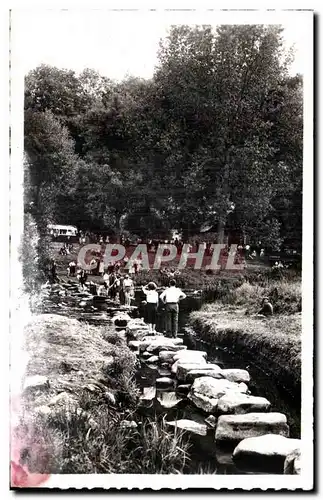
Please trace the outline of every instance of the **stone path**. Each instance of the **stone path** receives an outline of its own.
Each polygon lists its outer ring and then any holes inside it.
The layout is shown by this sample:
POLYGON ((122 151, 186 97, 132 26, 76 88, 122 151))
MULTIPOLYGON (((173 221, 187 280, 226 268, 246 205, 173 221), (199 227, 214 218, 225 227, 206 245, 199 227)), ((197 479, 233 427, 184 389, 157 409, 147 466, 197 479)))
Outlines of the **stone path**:
POLYGON ((271 404, 266 398, 253 396, 247 387, 251 377, 246 370, 236 369, 221 369, 219 365, 208 363, 206 351, 188 350, 181 338, 172 339, 159 334, 155 336, 148 335, 148 326, 140 319, 128 319, 126 331, 129 348, 135 352, 141 364, 141 369, 138 379, 142 389, 140 405, 146 413, 164 414, 169 429, 177 428, 185 431, 195 443, 211 456, 215 457, 219 463, 234 464, 241 470, 250 472, 279 473, 300 474, 299 455, 301 440, 289 438, 289 428, 285 414, 270 411, 271 404), (297 458, 295 466, 288 466, 293 456, 297 458))
POLYGON ((158 334, 154 336, 149 335, 148 327, 141 318, 133 317, 137 315, 137 308, 122 306, 106 297, 98 296, 97 291, 90 283, 86 290, 81 290, 78 284, 70 280, 63 280, 57 284, 47 284, 42 287, 42 312, 61 314, 94 324, 111 323, 111 317, 115 327, 126 328, 127 345, 137 356, 141 367, 138 373, 138 383, 141 388, 139 411, 146 415, 163 415, 170 430, 177 428, 186 432, 192 442, 201 450, 217 460, 221 464, 238 466, 239 470, 251 472, 300 474, 300 440, 289 438, 289 428, 285 414, 270 411, 271 403, 263 397, 256 397, 251 394, 248 387, 250 376, 246 370, 238 369, 223 369, 216 364, 207 362, 207 352, 187 349, 181 337, 174 339, 158 334))

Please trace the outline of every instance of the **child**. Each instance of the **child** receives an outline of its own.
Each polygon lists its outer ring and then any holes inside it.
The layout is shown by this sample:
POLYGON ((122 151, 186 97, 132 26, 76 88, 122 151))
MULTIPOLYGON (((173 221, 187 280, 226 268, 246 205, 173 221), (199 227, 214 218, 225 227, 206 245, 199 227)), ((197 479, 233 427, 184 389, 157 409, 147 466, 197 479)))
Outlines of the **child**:
POLYGON ((159 300, 158 292, 156 291, 157 287, 154 282, 150 282, 148 285, 141 287, 146 296, 146 309, 147 321, 149 328, 149 334, 156 334, 156 322, 158 302, 159 300))

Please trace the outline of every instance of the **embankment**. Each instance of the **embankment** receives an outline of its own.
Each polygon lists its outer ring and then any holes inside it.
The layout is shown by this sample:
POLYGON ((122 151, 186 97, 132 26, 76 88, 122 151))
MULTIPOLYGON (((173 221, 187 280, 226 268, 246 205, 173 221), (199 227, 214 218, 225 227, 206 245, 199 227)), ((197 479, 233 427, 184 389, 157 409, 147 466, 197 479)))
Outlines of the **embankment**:
POLYGON ((275 383, 293 393, 297 398, 300 394, 301 386, 301 314, 297 313, 268 318, 263 318, 245 315, 245 309, 241 307, 225 306, 221 304, 207 304, 199 311, 192 312, 190 316, 190 323, 201 339, 207 342, 210 346, 224 348, 234 355, 239 355, 247 360, 255 363, 272 376, 275 383))

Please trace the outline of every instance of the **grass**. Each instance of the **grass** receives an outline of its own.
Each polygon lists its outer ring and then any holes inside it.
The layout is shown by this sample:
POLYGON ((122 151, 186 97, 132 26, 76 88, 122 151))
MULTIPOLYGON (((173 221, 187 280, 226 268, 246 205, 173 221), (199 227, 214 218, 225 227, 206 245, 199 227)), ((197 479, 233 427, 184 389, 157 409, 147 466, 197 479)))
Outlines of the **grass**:
MULTIPOLYGON (((28 436, 28 441, 25 446, 28 451, 26 460, 29 470, 45 473, 66 474, 94 473, 161 474, 171 474, 182 473, 189 463, 188 449, 189 445, 181 431, 171 433, 166 430, 164 421, 147 421, 139 423, 138 427, 133 429, 123 428, 121 424, 125 416, 112 410, 97 401, 98 405, 93 404, 91 410, 85 411, 68 413, 63 407, 48 417, 38 417, 29 429, 28 436)), ((135 418, 130 413, 128 419, 135 418)))

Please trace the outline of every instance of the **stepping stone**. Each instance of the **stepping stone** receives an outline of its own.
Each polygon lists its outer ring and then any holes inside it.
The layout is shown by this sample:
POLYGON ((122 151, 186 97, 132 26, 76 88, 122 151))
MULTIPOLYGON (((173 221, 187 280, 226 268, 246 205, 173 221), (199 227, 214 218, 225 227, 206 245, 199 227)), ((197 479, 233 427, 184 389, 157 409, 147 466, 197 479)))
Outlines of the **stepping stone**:
POLYGON ((242 387, 238 384, 224 379, 216 379, 209 376, 196 378, 188 396, 188 397, 197 407, 208 413, 214 413, 217 409, 218 399, 229 392, 246 392, 246 388, 242 387))
POLYGON ((174 358, 174 362, 181 360, 185 361, 187 360, 191 362, 197 362, 202 358, 206 359, 208 354, 204 351, 184 350, 186 351, 180 351, 175 354, 174 358))
POLYGON ((216 441, 226 441, 237 442, 247 438, 261 436, 271 433, 272 434, 278 434, 285 437, 289 437, 289 428, 285 414, 274 413, 249 413, 242 415, 223 415, 218 418, 218 420, 215 437, 216 441))
POLYGON ((143 388, 143 392, 139 399, 142 400, 147 401, 151 401, 155 398, 156 394, 156 387, 154 386, 150 386, 152 387, 147 387, 143 388))
POLYGON ((250 381, 250 375, 248 371, 247 370, 239 369, 223 369, 223 374, 226 379, 230 381, 240 383, 240 382, 249 383, 250 381))
POLYGON ((190 434, 197 436, 206 436, 207 434, 207 426, 204 424, 199 423, 194 421, 194 420, 185 419, 181 419, 176 421, 165 422, 167 426, 172 428, 173 429, 179 429, 185 431, 190 434))
POLYGON ((265 398, 261 397, 257 397, 245 394, 235 393, 230 393, 223 396, 218 400, 217 411, 222 414, 243 414, 253 412, 265 412, 269 410, 271 403, 265 398))
POLYGON ((169 377, 161 377, 156 379, 156 386, 159 387, 164 388, 173 387, 174 385, 174 380, 169 377))
POLYGON ((183 402, 183 398, 176 396, 178 395, 174 392, 163 392, 158 395, 157 399, 163 409, 172 409, 178 406, 178 405, 182 400, 183 402))
POLYGON ((233 459, 236 464, 241 470, 252 471, 254 470, 264 472, 275 472, 281 474, 284 472, 284 463, 287 456, 294 451, 300 448, 301 440, 297 439, 292 439, 276 434, 268 434, 261 436, 248 438, 241 441, 234 450, 233 455, 233 459))

